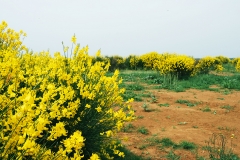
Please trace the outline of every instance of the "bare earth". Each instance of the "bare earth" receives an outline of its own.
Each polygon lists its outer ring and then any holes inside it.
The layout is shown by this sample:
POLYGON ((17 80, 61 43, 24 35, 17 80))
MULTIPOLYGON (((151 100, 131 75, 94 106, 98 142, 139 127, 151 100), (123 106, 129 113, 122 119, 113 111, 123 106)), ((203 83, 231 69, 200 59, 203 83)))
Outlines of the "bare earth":
MULTIPOLYGON (((170 138, 173 142, 178 143, 184 140, 195 143, 200 146, 197 153, 201 156, 206 156, 206 152, 201 146, 206 146, 209 139, 213 133, 221 133, 227 137, 228 142, 226 146, 230 148, 232 139, 233 145, 232 145, 235 154, 240 155, 240 111, 240 91, 231 91, 231 93, 225 94, 223 92, 205 91, 191 89, 184 92, 175 92, 164 90, 148 90, 156 96, 157 102, 155 103, 151 102, 151 98, 145 98, 143 102, 136 102, 132 103, 133 109, 134 107, 136 117, 143 117, 141 118, 137 118, 131 123, 135 128, 144 127, 149 130, 149 134, 146 135, 139 133, 136 128, 133 132, 123 132, 119 133, 123 144, 132 152, 143 157, 151 159, 167 159, 163 157, 172 148, 159 149, 159 147, 154 146, 148 146, 142 150, 141 146, 146 142, 146 139, 151 137, 154 135, 161 139, 162 138, 170 138), (176 103, 177 100, 187 100, 196 105, 191 107, 184 104, 176 103), (151 112, 145 112, 142 106, 146 101, 151 112), (212 110, 208 112, 203 112, 203 111, 207 106, 212 110), (220 107, 231 106, 230 110, 220 107), (230 139, 232 134, 234 134, 234 138, 230 139), (164 104, 169 104, 169 106, 164 106, 164 104), (163 106, 159 106, 159 104, 163 104, 163 106)), ((194 153, 190 151, 181 149, 182 150, 176 149, 174 153, 181 156, 181 159, 196 159, 196 152, 194 153)))

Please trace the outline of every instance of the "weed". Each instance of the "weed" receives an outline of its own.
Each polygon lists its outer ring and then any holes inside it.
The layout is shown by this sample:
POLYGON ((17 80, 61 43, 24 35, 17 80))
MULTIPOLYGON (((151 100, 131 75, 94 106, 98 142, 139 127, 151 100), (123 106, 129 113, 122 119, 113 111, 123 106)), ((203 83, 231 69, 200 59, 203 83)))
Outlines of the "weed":
POLYGON ((174 89, 175 92, 183 92, 187 90, 182 86, 180 85, 177 85, 174 89))
POLYGON ((161 106, 165 107, 169 107, 169 104, 168 103, 164 103, 162 104, 158 104, 158 106, 163 107, 161 106))
POLYGON ((231 94, 231 91, 227 89, 223 91, 224 96, 225 95, 227 95, 231 94))
POLYGON ((144 89, 144 86, 143 86, 138 83, 133 83, 135 84, 129 84, 125 87, 128 87, 125 89, 129 90, 140 91, 144 89))
POLYGON ((180 156, 177 155, 171 150, 166 156, 167 159, 174 160, 180 160, 180 156))
POLYGON ((222 109, 226 109, 229 113, 229 111, 235 109, 233 107, 229 105, 226 105, 221 107, 222 109))
POLYGON ((215 116, 217 113, 217 111, 215 110, 212 112, 215 116))
POLYGON ((186 100, 179 99, 175 102, 181 104, 185 104, 190 103, 188 102, 190 101, 186 100))
POLYGON ((147 130, 144 126, 137 129, 139 130, 136 130, 142 134, 148 135, 147 134, 149 133, 148 128, 147 130))
POLYGON ((178 125, 183 125, 187 124, 187 122, 179 122, 178 125))
POLYGON ((145 116, 139 116, 136 118, 141 119, 145 118, 143 117, 145 116))
POLYGON ((224 127, 218 126, 219 131, 220 130, 224 130, 224 127))
POLYGON ((163 147, 167 147, 176 146, 176 145, 171 139, 167 138, 162 138, 160 142, 161 142, 162 146, 163 147))
POLYGON ((141 150, 145 149, 149 146, 145 144, 142 145, 138 147, 140 150, 141 150))
POLYGON ((217 99, 222 100, 224 100, 224 98, 219 98, 221 97, 217 98, 217 99))
POLYGON ((194 128, 198 128, 198 126, 191 126, 194 128))
POLYGON ((207 106, 203 109, 201 110, 204 112, 211 112, 211 108, 210 110, 209 106, 207 106))
POLYGON ((192 107, 196 106, 196 104, 192 103, 191 104, 190 102, 186 104, 187 106, 192 107))
POLYGON ((196 144, 192 143, 194 142, 183 141, 181 142, 180 142, 179 146, 184 149, 188 150, 192 150, 196 148, 196 144))
POLYGON ((233 152, 233 144, 234 134, 231 135, 231 147, 230 149, 226 148, 227 138, 222 134, 216 134, 214 133, 209 139, 209 141, 207 141, 207 146, 204 147, 204 149, 208 151, 209 155, 209 158, 213 160, 239 160, 240 158, 236 155, 233 152))
POLYGON ((202 102, 191 103, 190 101, 186 100, 179 99, 175 102, 181 104, 185 104, 190 107, 193 107, 201 103, 202 102))
POLYGON ((154 97, 156 96, 152 94, 151 97, 151 101, 152 103, 156 103, 157 101, 156 97, 154 97))
POLYGON ((153 95, 149 92, 142 92, 141 95, 143 97, 151 97, 153 95))
POLYGON ((145 112, 150 112, 152 110, 147 107, 149 107, 149 103, 148 105, 145 101, 142 106, 142 108, 143 108, 145 112))
POLYGON ((142 101, 142 98, 138 95, 140 94, 137 94, 134 92, 130 90, 126 90, 126 91, 122 96, 125 101, 126 101, 131 98, 134 98, 135 101, 142 101))
POLYGON ((126 125, 122 128, 123 133, 124 132, 133 132, 131 131, 135 128, 132 123, 130 123, 126 125))
POLYGON ((151 146, 156 145, 162 144, 161 143, 161 139, 160 139, 154 135, 151 137, 146 139, 146 141, 150 143, 149 145, 151 146))

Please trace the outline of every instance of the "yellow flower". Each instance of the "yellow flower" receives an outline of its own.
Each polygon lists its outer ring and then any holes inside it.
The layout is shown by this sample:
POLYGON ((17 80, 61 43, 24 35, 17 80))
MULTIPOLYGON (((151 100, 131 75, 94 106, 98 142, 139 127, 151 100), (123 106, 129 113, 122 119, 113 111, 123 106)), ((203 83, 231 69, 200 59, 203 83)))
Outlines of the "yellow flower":
POLYGON ((65 124, 63 122, 59 122, 54 126, 52 127, 52 131, 50 131, 51 134, 48 139, 53 140, 54 140, 63 135, 66 136, 67 134, 67 132, 64 127, 65 124))
POLYGON ((96 108, 94 108, 98 111, 96 112, 101 112, 102 110, 103 109, 99 106, 96 108))
POLYGON ((89 109, 90 107, 91 109, 91 105, 87 104, 86 105, 85 107, 89 109))
POLYGON ((117 154, 121 157, 125 157, 125 156, 124 152, 120 152, 117 154))
POLYGON ((78 39, 74 36, 76 35, 72 36, 71 42, 72 41, 75 45, 76 43, 76 39, 78 39))
POLYGON ((93 154, 92 155, 89 160, 100 160, 100 157, 96 154, 95 153, 93 154))
POLYGON ((98 50, 96 53, 97 58, 98 57, 101 56, 101 50, 98 50))
POLYGON ((107 138, 108 137, 109 137, 113 135, 113 133, 110 129, 109 131, 106 131, 107 138))

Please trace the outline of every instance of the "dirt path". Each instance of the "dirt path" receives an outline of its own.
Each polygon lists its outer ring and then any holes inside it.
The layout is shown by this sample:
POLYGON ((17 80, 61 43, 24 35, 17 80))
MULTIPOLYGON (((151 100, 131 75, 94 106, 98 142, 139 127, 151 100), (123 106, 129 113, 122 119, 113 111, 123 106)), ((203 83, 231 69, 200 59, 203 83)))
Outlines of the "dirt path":
MULTIPOLYGON (((158 91, 156 90, 148 90, 156 97, 157 101, 156 103, 152 103, 150 98, 145 98, 144 102, 134 102, 133 107, 136 112, 135 113, 138 118, 131 123, 134 128, 145 127, 149 132, 149 134, 145 135, 138 132, 136 130, 131 132, 122 132, 119 134, 122 139, 123 144, 133 152, 144 157, 148 157, 152 159, 164 159, 162 156, 167 153, 168 150, 158 149, 160 148, 153 145, 147 146, 146 148, 142 147, 145 143, 147 138, 156 137, 162 138, 166 137, 177 143, 183 140, 196 143, 200 146, 206 146, 206 142, 211 137, 213 133, 221 133, 225 135, 228 141, 227 146, 231 147, 230 143, 232 139, 235 154, 240 155, 240 144, 239 146, 240 138, 240 92, 232 91, 232 93, 226 94, 210 91, 203 91, 191 89, 184 92, 174 92, 163 90, 158 91), (151 112, 145 112, 142 106, 145 102, 148 106, 151 112), (230 139, 232 134, 234 134, 234 138, 230 139)), ((181 155, 181 159, 195 159, 196 153, 183 150, 176 150, 175 154, 181 155)), ((198 150, 198 155, 205 155, 207 152, 200 147, 198 150)))

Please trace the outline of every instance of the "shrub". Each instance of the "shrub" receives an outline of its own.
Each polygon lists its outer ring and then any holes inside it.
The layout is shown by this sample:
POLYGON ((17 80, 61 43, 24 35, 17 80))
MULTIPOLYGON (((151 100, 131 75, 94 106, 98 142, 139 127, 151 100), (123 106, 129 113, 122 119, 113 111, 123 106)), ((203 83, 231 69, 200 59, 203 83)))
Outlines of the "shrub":
POLYGON ((210 56, 206 56, 208 57, 205 57, 199 60, 195 67, 194 72, 194 74, 208 74, 209 72, 209 71, 213 70, 222 71, 223 69, 223 67, 221 61, 217 58, 215 58, 210 56))
POLYGON ((109 59, 110 63, 109 70, 112 72, 116 70, 117 69, 125 69, 126 68, 125 65, 125 58, 115 55, 116 56, 106 57, 109 59))
POLYGON ((165 54, 161 54, 157 60, 156 60, 154 65, 154 69, 158 70, 161 74, 165 75, 170 74, 177 77, 177 79, 181 79, 188 78, 190 77, 194 68, 194 66, 195 60, 191 57, 185 55, 181 55, 175 54, 163 53, 165 54))
POLYGON ((4 21, 0 26, 0 55, 1 55, 0 68, 0 159, 86 159, 93 158, 110 159, 116 156, 124 157, 124 153, 119 150, 121 146, 114 137, 114 134, 122 128, 124 123, 133 119, 134 112, 131 110, 130 101, 124 102, 120 95, 125 91, 118 87, 122 80, 118 78, 119 71, 117 69, 112 76, 107 78, 105 75, 108 70, 109 63, 99 62, 92 63, 92 59, 88 54, 88 47, 80 48, 76 43, 76 37, 72 36, 72 41, 75 46, 70 58, 68 56, 68 47, 64 47, 64 57, 58 51, 52 58, 48 52, 42 52, 34 54, 29 52, 22 44, 20 37, 23 32, 19 33, 7 28, 7 24, 4 21))
POLYGON ((155 60, 158 60, 159 56, 160 55, 156 52, 151 52, 144 54, 140 56, 140 61, 142 61, 144 68, 145 69, 153 69, 154 67, 155 60))
POLYGON ((130 55, 130 59, 129 62, 130 60, 130 65, 131 69, 135 69, 135 71, 138 67, 139 61, 140 60, 139 56, 132 55, 131 57, 130 55))
POLYGON ((238 58, 234 58, 231 62, 232 64, 236 65, 240 59, 240 57, 236 57, 238 58))
POLYGON ((219 61, 223 64, 231 63, 229 62, 231 61, 228 57, 222 56, 218 56, 215 58, 219 59, 219 61))
POLYGON ((240 61, 239 59, 236 65, 236 70, 239 71, 240 71, 240 61))

